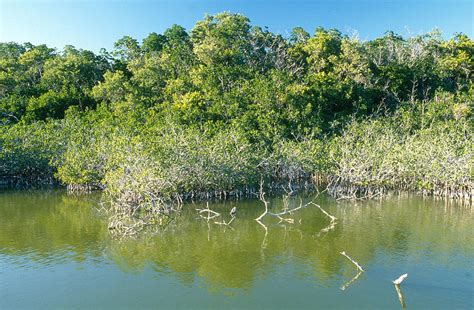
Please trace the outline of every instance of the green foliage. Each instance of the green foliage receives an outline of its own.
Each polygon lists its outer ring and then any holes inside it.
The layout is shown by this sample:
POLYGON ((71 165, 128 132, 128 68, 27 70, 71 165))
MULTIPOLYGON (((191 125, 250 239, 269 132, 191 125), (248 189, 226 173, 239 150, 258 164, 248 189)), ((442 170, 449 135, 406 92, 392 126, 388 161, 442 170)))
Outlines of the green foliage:
MULTIPOLYGON (((431 114, 424 121, 430 125, 421 129, 415 130, 409 126, 410 122, 403 119, 408 116, 385 118, 360 122, 354 122, 348 126, 342 135, 333 139, 330 157, 333 164, 332 174, 338 178, 338 183, 344 186, 381 187, 392 189, 428 190, 436 194, 445 193, 469 193, 474 187, 474 137, 472 129, 472 122, 465 118, 460 118, 451 111, 449 118, 445 113, 431 114)), ((450 101, 450 105, 446 105, 443 112, 453 109, 458 104, 450 101)), ((430 106, 438 106, 437 102, 432 102, 430 106)))
POLYGON ((321 140, 305 138, 301 141, 287 140, 282 140, 275 145, 272 153, 271 162, 272 178, 278 180, 288 180, 291 182, 296 182, 306 180, 314 174, 325 174, 329 172, 330 164, 327 155, 328 150, 321 140))
POLYGON ((221 132, 211 137, 202 134, 195 130, 172 127, 166 127, 158 126, 136 137, 125 136, 121 135, 114 140, 114 147, 118 148, 119 156, 114 157, 113 164, 114 168, 109 170, 104 180, 108 192, 119 201, 136 202, 152 201, 157 196, 168 198, 174 197, 178 194, 189 193, 199 194, 204 192, 217 191, 229 191, 250 186, 256 186, 260 178, 258 165, 264 153, 257 149, 255 145, 251 145, 238 132, 221 132))
POLYGON ((21 45, 10 43, 0 43, 0 116, 4 119, 3 123, 10 123, 17 122, 22 119, 28 122, 32 122, 49 118, 63 118, 66 110, 71 106, 79 106, 82 110, 91 107, 95 107, 96 103, 90 97, 89 93, 92 87, 103 79, 103 75, 110 66, 106 59, 102 56, 98 56, 89 51, 75 49, 71 46, 66 46, 63 53, 58 53, 44 45, 34 46, 28 43, 21 45))
POLYGON ((53 175, 54 169, 51 164, 52 161, 61 156, 65 146, 66 137, 62 135, 66 130, 60 123, 54 122, 45 123, 43 122, 37 122, 28 126, 21 124, 17 124, 10 127, 0 127, 0 180, 16 183, 27 183, 32 184, 53 182, 53 175))
POLYGON ((77 185, 87 184, 100 186, 103 178, 105 174, 106 164, 112 150, 108 149, 110 134, 115 129, 112 127, 114 123, 110 113, 102 108, 93 113, 87 113, 82 115, 76 111, 71 110, 63 122, 68 126, 69 134, 67 138, 67 145, 59 160, 53 163, 57 170, 55 176, 63 183, 77 185))
POLYGON ((312 36, 301 28, 295 28, 288 38, 251 25, 248 17, 225 12, 199 20, 189 33, 182 26, 174 25, 161 34, 151 33, 141 42, 127 35, 119 39, 111 53, 102 50, 99 55, 67 45, 61 53, 44 45, 0 43, 0 177, 9 178, 58 180, 65 184, 92 184, 106 187, 112 196, 135 201, 147 201, 156 196, 170 197, 177 194, 230 190, 256 186, 261 177, 273 181, 299 180, 317 174, 338 176, 348 184, 425 189, 437 186, 460 187, 472 186, 472 164, 473 40, 461 34, 445 41, 437 31, 409 38, 390 33, 365 43, 336 31, 318 28, 312 36))

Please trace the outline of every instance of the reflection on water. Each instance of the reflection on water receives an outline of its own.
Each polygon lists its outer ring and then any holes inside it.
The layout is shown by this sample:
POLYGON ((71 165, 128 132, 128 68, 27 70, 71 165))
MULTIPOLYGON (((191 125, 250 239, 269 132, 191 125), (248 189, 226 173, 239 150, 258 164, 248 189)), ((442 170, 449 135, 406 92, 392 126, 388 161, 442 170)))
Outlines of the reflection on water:
MULTIPOLYGON (((337 203, 326 196, 316 199, 323 209, 338 218, 335 223, 313 205, 292 214, 293 224, 270 217, 263 218, 261 225, 254 220, 264 209, 259 201, 228 202, 209 206, 224 215, 220 220, 229 221, 231 208, 237 206, 237 217, 229 226, 210 223, 198 216, 197 208, 205 208, 203 204, 186 205, 181 216, 158 235, 145 235, 135 240, 119 240, 110 238, 105 221, 96 211, 99 195, 73 197, 59 191, 47 192, 0 192, 0 308, 33 307, 128 307, 143 308, 160 306, 167 307, 229 307, 305 308, 314 306, 378 308, 382 307, 401 308, 391 280, 403 273, 411 275, 402 285, 407 306, 472 308, 473 283, 474 235, 472 231, 474 216, 471 208, 413 197, 395 197, 383 202, 337 203), (345 251, 365 268, 366 273, 360 274, 352 263, 338 253, 345 251), (17 297, 23 292, 30 292, 29 296, 17 297)), ((269 201, 274 211, 282 208, 282 199, 274 198, 269 201)), ((290 208, 300 204, 299 197, 290 200, 290 208)), ((309 202, 312 197, 301 197, 309 202)))

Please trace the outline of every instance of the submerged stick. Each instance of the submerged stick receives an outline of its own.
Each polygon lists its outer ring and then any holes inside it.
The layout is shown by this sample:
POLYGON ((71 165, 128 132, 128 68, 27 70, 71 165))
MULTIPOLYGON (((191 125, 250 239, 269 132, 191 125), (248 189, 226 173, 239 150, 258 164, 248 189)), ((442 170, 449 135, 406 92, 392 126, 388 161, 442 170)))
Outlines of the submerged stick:
POLYGON ((311 202, 309 203, 315 206, 323 213, 328 217, 332 220, 330 221, 335 221, 337 218, 336 217, 331 215, 327 212, 320 206, 317 204, 313 202, 311 202))
POLYGON ((407 274, 403 274, 398 278, 391 282, 395 283, 394 284, 400 304, 402 308, 406 308, 406 305, 404 299, 403 294, 401 290, 400 285, 407 277, 408 276, 407 274))
POLYGON ((401 289, 399 285, 395 285, 395 287, 399 300, 400 304, 402 308, 406 308, 406 303, 405 303, 403 295, 401 289))
POLYGON ((366 271, 353 259, 344 252, 346 251, 342 251, 342 252, 339 253, 344 256, 356 266, 358 270, 360 270, 362 272, 366 271))

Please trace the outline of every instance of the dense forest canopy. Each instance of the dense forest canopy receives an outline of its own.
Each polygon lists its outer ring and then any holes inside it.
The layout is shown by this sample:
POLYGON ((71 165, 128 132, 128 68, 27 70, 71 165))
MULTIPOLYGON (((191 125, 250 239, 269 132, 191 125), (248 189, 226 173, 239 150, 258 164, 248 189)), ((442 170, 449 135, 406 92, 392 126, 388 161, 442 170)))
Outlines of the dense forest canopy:
MULTIPOLYGON (((463 158, 463 165, 448 182, 472 186, 472 169, 467 168, 472 162, 472 119, 474 52, 474 41, 463 33, 446 40, 436 31, 408 38, 390 32, 374 40, 362 41, 333 29, 317 28, 312 35, 297 26, 288 38, 251 24, 247 17, 237 14, 221 13, 213 16, 207 15, 189 31, 175 24, 161 34, 151 33, 140 42, 128 36, 118 39, 112 51, 101 50, 99 54, 69 46, 59 51, 43 45, 0 43, 0 150, 1 154, 0 175, 11 178, 55 178, 66 184, 100 184, 113 191, 113 184, 130 184, 142 177, 160 186, 149 190, 163 194, 162 181, 167 179, 173 191, 229 189, 237 186, 253 184, 261 172, 261 157, 278 159, 271 176, 288 176, 288 169, 298 169, 297 175, 320 172, 339 175, 343 169, 344 149, 324 146, 343 142, 349 147, 374 147, 365 137, 371 135, 396 136, 400 145, 408 142, 420 146, 406 137, 423 136, 427 139, 458 133, 459 140, 445 137, 457 145, 449 150, 463 158), (148 166, 133 174, 139 165, 138 158, 147 160, 148 166), (225 175, 218 181, 207 174, 225 175), (180 166, 168 171, 170 161, 180 166), (293 163, 283 170, 285 160, 293 163)), ((398 167, 409 178, 416 179, 411 187, 428 187, 448 180, 427 180, 427 171, 416 176, 398 167)), ((372 175, 366 180, 348 178, 350 182, 382 185, 391 184, 373 177, 373 170, 380 169, 375 163, 360 173, 372 175)), ((374 157, 381 150, 372 149, 374 157)), ((365 149, 358 156, 368 155, 365 149)), ((385 151, 395 149, 391 144, 385 151)))
POLYGON ((241 15, 221 13, 198 22, 189 33, 182 27, 174 25, 161 34, 151 33, 140 43, 128 35, 118 40, 112 53, 102 50, 99 55, 67 45, 61 53, 44 45, 0 43, 0 110, 4 124, 63 118, 66 111, 72 107, 85 111, 103 105, 117 113, 125 113, 129 109, 150 109, 177 122, 197 127, 202 130, 225 126, 235 126, 271 140, 275 135, 287 137, 340 127, 351 117, 375 114, 380 115, 396 109, 404 102, 426 101, 432 99, 438 91, 447 91, 459 96, 471 91, 474 47, 473 41, 465 35, 459 34, 445 41, 437 31, 406 39, 391 32, 372 41, 362 42, 333 29, 318 28, 312 36, 301 28, 295 28, 287 38, 258 27, 252 27, 248 19, 241 15))

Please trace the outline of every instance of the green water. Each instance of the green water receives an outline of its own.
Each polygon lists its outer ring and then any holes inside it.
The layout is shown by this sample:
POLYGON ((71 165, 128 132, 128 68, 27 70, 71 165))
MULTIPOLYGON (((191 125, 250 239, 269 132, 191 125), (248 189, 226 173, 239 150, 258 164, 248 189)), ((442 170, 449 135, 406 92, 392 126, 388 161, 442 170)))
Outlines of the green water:
MULTIPOLYGON (((293 214, 294 224, 280 223, 274 218, 265 218, 263 227, 254 220, 264 208, 259 201, 230 202, 210 205, 212 209, 227 215, 232 206, 237 206, 237 217, 230 227, 219 226, 198 218, 195 208, 203 208, 198 204, 186 205, 181 215, 165 231, 133 240, 116 240, 109 235, 106 222, 96 210, 100 196, 71 197, 60 191, 46 192, 0 192, 0 309, 109 308, 183 308, 187 309, 206 308, 263 308, 270 309, 315 308, 372 309, 401 308, 392 280, 404 273, 409 273, 401 288, 407 308, 440 309, 472 309, 474 305, 474 211, 469 207, 416 197, 394 197, 382 202, 338 203, 327 197, 320 197, 316 200, 324 209, 339 219, 333 229, 326 229, 331 221, 314 206, 293 214), (342 290, 343 286, 358 274, 354 265, 341 255, 344 250, 367 270, 342 290)), ((273 198, 270 205, 277 210, 282 207, 282 199, 273 198)), ((299 204, 299 196, 290 202, 293 207, 299 204)))

